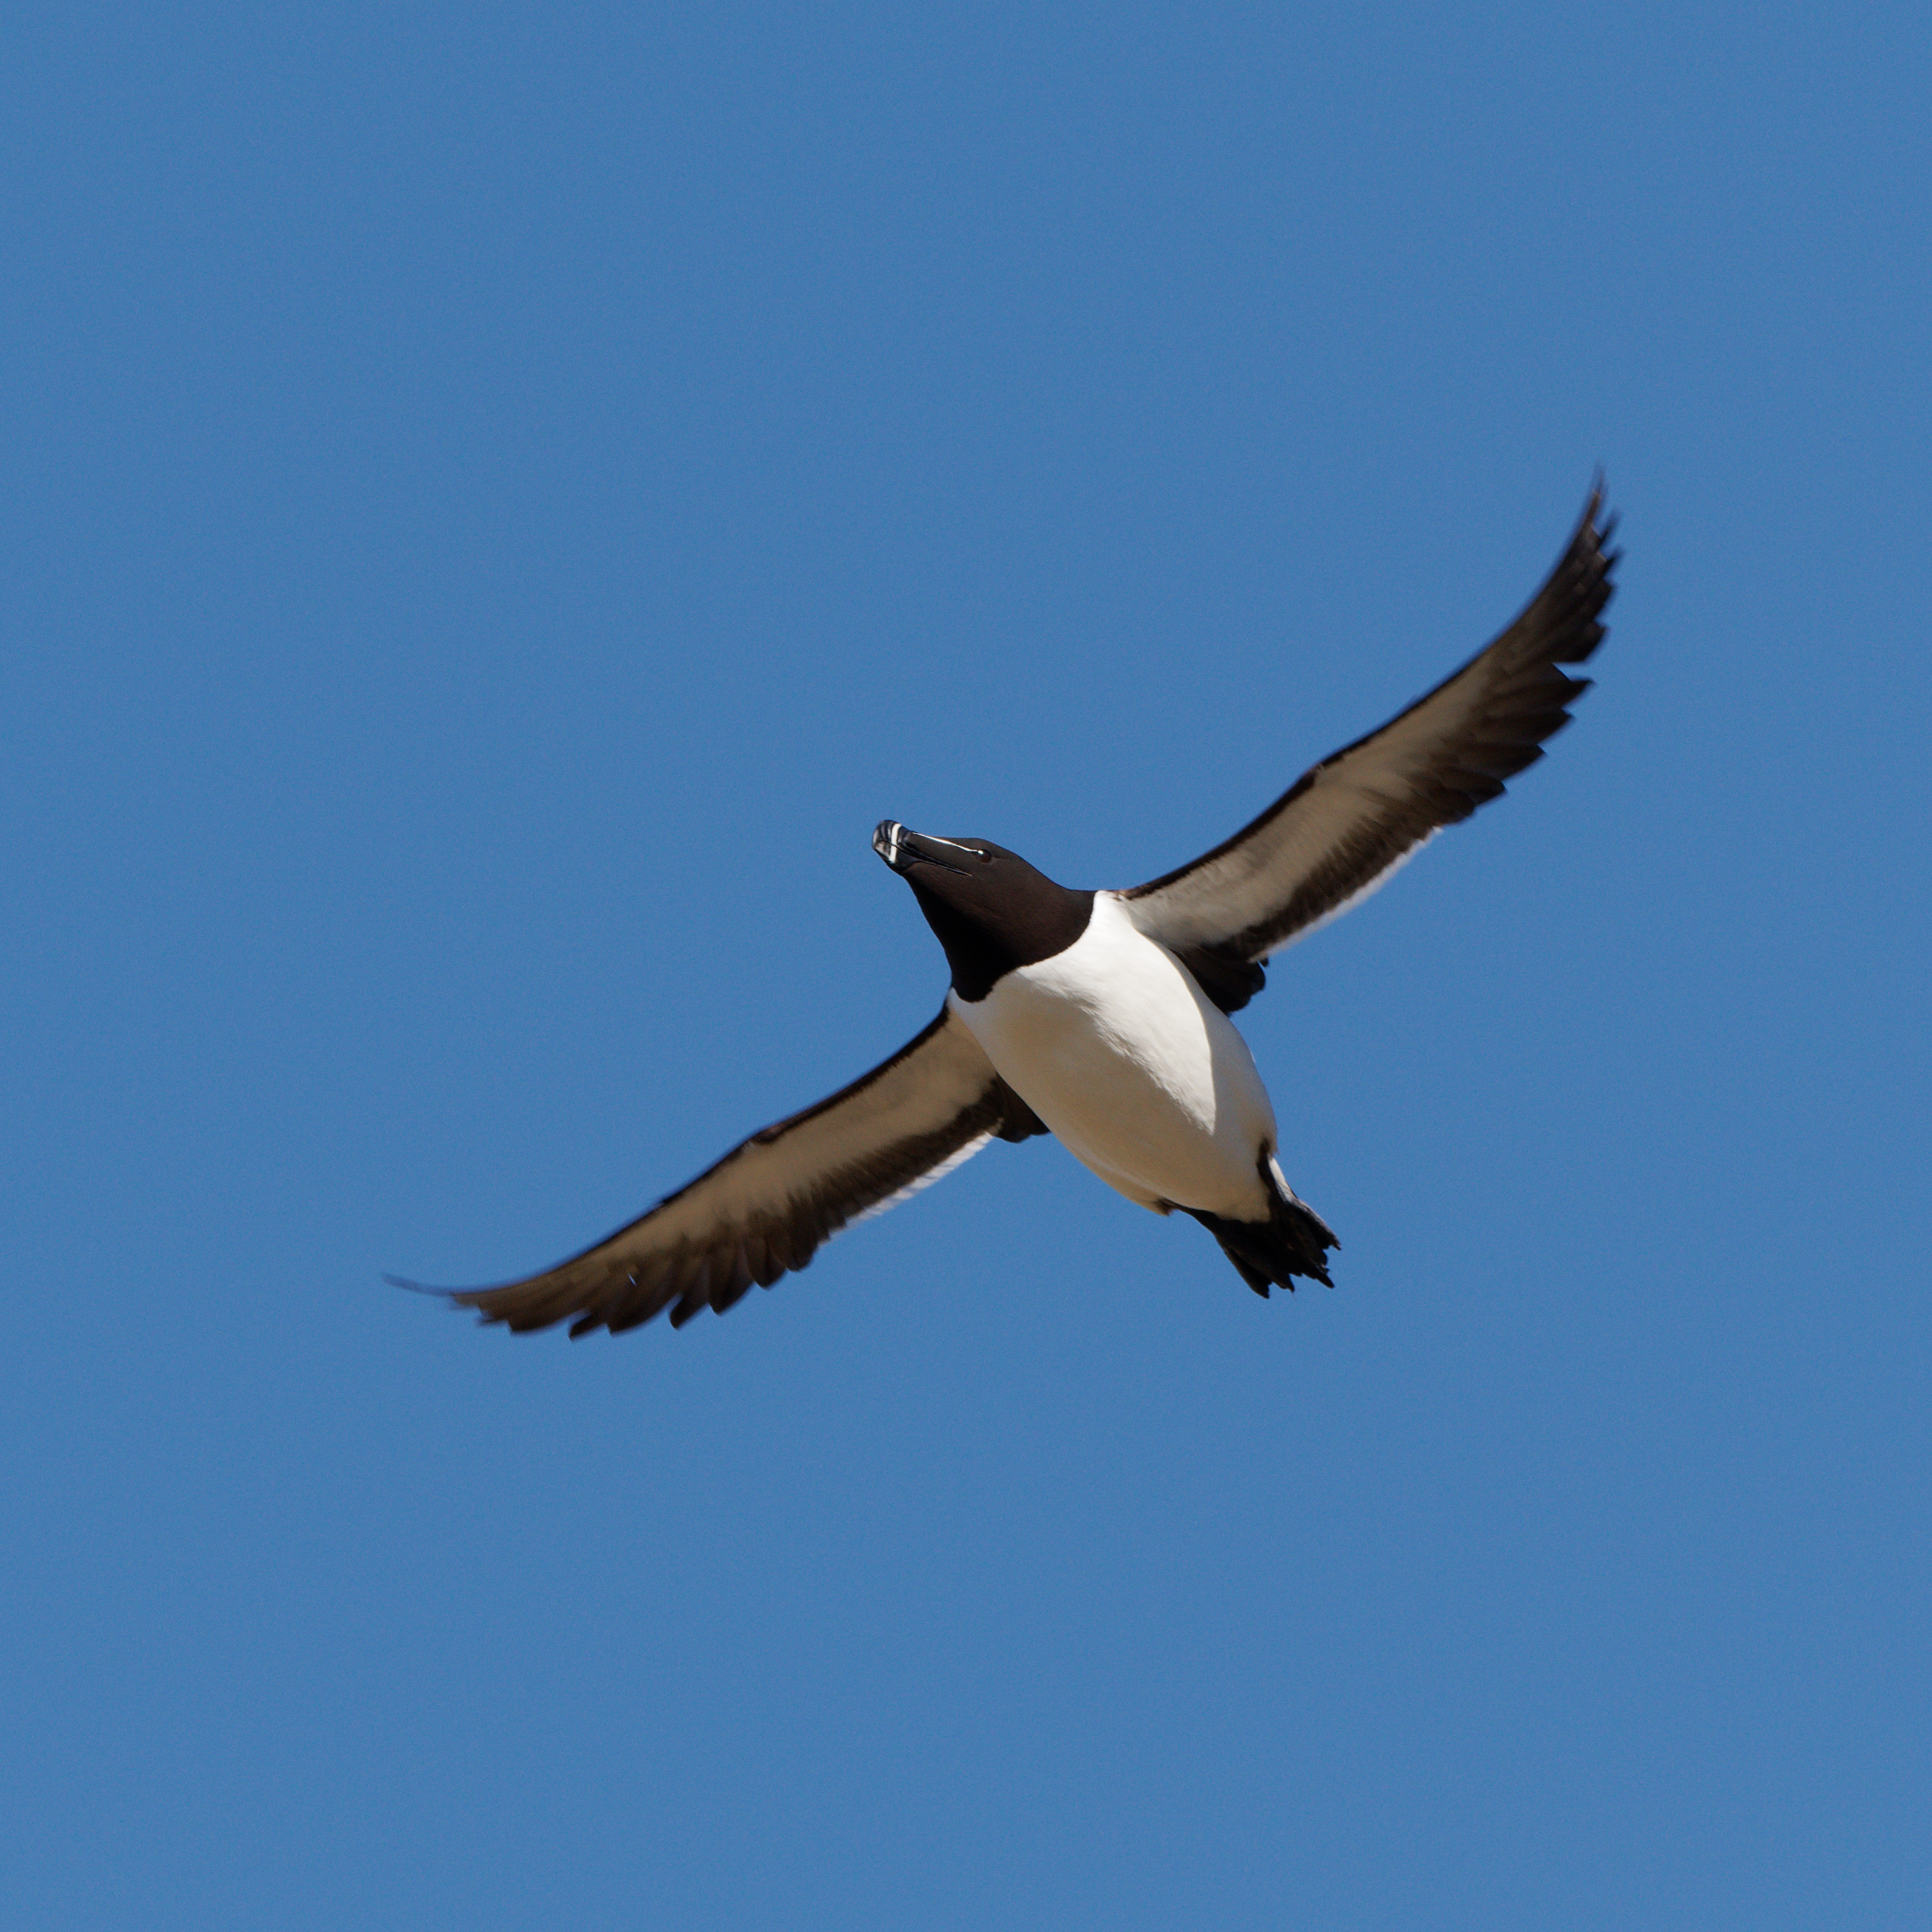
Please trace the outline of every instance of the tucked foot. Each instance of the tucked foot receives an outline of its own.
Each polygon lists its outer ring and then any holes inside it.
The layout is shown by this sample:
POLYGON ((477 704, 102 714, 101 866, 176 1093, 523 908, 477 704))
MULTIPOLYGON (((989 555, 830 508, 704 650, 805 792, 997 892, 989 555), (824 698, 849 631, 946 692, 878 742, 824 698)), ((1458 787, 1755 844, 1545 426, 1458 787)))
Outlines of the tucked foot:
POLYGON ((1334 1286, 1325 1261, 1326 1252, 1340 1248, 1339 1241, 1324 1220, 1288 1189, 1270 1152, 1264 1152, 1258 1165, 1269 1192, 1270 1213, 1267 1220, 1236 1220, 1192 1209, 1184 1209, 1212 1234, 1238 1274, 1254 1292, 1266 1298, 1273 1284, 1294 1291, 1294 1277, 1301 1276, 1334 1286))

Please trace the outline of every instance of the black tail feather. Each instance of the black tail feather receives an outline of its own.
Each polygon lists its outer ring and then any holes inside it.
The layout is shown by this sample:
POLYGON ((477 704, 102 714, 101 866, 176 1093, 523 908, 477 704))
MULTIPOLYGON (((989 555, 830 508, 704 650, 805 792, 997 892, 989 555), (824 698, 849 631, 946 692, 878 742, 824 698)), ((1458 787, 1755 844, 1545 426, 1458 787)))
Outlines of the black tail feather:
POLYGON ((1185 1210, 1214 1235, 1232 1265, 1255 1292, 1266 1298, 1272 1283, 1293 1291, 1294 1276, 1301 1276, 1333 1287, 1325 1259, 1327 1250, 1339 1249, 1340 1243, 1322 1218, 1277 1182, 1270 1150, 1264 1150, 1258 1167, 1268 1192, 1271 1210, 1268 1220, 1250 1221, 1227 1219, 1197 1210, 1185 1210))

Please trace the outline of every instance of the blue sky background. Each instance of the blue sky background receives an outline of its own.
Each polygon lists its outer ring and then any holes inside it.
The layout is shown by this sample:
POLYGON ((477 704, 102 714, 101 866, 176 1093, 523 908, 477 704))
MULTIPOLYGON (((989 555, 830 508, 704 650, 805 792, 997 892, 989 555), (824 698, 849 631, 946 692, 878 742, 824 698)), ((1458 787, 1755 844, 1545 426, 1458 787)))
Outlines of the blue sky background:
POLYGON ((70 0, 0 28, 0 544, 5 587, 0 1134, 8 1342, 0 1373, 0 1850, 9 1924, 27 1927, 1907 1927, 1932 1914, 1928 1270, 1928 430, 1932 413, 1932 26, 1922 6, 1538 8, 92 6, 70 0), (480 1331, 376 1276, 492 1280, 550 1262, 901 1043, 942 996, 938 949, 867 842, 879 818, 1004 840, 1071 884, 1128 884, 1201 850, 1493 634, 1554 558, 1600 460, 1628 548, 1599 686, 1547 761, 1349 920, 1283 958, 1244 1023, 1282 1114, 1288 1172, 1341 1234, 1336 1289, 1257 1300, 1199 1231, 1130 1208, 1048 1142, 1001 1148, 726 1318, 580 1343, 480 1331))

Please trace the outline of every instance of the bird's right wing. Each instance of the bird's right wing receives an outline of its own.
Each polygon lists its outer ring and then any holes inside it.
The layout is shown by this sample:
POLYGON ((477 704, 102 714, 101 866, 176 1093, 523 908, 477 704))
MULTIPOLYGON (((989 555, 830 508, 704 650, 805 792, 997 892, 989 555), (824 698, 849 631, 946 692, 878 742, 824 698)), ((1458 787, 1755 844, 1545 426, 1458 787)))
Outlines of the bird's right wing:
POLYGON ((1017 1141, 1048 1130, 999 1076, 968 1030, 947 1009, 898 1053, 830 1099, 754 1134, 693 1181, 604 1240, 544 1273, 496 1287, 431 1290, 515 1330, 536 1330, 572 1317, 573 1336, 602 1326, 614 1333, 644 1323, 668 1308, 675 1328, 707 1306, 722 1313, 756 1284, 769 1288, 783 1273, 805 1268, 819 1246, 850 1221, 885 1210, 958 1166, 994 1137, 1017 1141))

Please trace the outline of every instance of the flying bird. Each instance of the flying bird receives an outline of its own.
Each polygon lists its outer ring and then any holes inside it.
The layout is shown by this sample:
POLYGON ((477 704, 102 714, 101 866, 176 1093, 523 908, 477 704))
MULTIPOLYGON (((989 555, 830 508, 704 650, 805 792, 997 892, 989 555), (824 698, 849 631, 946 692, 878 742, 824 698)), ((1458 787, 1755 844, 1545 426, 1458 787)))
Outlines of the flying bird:
POLYGON ((1598 649, 1616 562, 1600 480, 1562 557, 1522 614, 1486 647, 1396 718, 1310 768, 1252 822, 1193 862, 1125 891, 1071 890, 985 838, 936 838, 887 820, 872 836, 878 856, 908 885, 947 959, 952 983, 938 1016, 902 1049, 832 1097, 752 1135, 696 1178, 604 1240, 542 1274, 491 1288, 430 1290, 519 1332, 570 1320, 570 1334, 633 1328, 668 1310, 674 1328, 802 1268, 847 1223, 883 1211, 950 1172, 995 1138, 1016 1142, 1051 1132, 1108 1186, 1155 1213, 1185 1212, 1208 1230, 1243 1280, 1261 1296, 1300 1276, 1330 1284, 1327 1254, 1340 1245, 1324 1220, 1295 1195, 1281 1167, 1276 1117, 1250 1050, 1229 1018, 1262 988, 1268 957, 1360 902, 1440 830, 1468 817, 1537 758, 1590 681, 1565 673, 1598 649))

